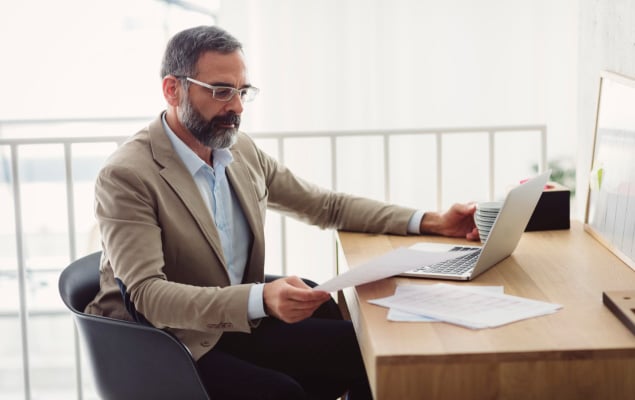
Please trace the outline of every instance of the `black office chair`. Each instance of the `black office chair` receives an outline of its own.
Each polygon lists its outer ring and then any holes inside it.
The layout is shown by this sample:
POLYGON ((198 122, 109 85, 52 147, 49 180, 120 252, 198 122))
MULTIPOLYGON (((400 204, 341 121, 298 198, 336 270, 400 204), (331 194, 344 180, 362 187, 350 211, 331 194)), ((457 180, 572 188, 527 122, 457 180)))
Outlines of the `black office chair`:
POLYGON ((97 392, 101 398, 118 400, 163 399, 210 399, 199 377, 196 365, 187 348, 168 332, 136 323, 87 314, 83 312, 84 308, 94 297, 99 289, 99 268, 101 252, 97 252, 76 260, 64 269, 59 279, 59 290, 62 300, 72 313, 81 339, 93 370, 97 392))

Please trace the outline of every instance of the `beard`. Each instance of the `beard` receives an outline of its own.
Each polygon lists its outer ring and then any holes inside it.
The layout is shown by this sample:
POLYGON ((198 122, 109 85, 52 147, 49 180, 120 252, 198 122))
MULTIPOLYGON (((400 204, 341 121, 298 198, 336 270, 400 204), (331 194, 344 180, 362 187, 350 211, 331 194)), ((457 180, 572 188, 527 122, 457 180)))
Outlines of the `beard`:
POLYGON ((240 125, 241 119, 239 115, 231 111, 224 115, 218 115, 207 121, 192 105, 187 97, 182 99, 179 111, 179 117, 182 123, 200 143, 213 149, 230 148, 237 140, 236 136, 240 125), (230 128, 224 127, 234 125, 230 128))

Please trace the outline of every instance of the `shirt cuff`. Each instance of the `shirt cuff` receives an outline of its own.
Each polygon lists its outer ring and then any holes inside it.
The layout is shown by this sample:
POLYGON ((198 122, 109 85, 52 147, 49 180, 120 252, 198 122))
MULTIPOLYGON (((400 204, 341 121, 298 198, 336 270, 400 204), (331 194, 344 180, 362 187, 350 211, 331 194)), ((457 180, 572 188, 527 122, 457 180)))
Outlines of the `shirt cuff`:
POLYGON ((249 320, 253 320, 262 318, 267 317, 264 308, 264 298, 263 300, 264 283, 252 285, 250 289, 248 301, 248 308, 247 313, 249 320))
POLYGON ((421 232, 420 228, 422 219, 425 213, 425 212, 421 210, 417 210, 412 216, 409 221, 407 229, 409 234, 421 234, 421 232))

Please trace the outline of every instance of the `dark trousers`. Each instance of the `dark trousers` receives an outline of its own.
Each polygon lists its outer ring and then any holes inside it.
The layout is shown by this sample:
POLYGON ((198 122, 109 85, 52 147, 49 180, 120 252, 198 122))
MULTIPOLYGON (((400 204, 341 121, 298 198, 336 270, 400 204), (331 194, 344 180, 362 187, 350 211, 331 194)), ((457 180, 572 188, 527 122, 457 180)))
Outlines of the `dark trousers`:
POLYGON ((355 333, 350 321, 343 320, 335 302, 329 301, 321 306, 311 318, 290 325, 274 318, 264 318, 258 327, 250 333, 225 332, 216 346, 198 361, 199 372, 211 398, 226 399, 335 399, 349 392, 349 399, 360 400, 372 398, 355 333))

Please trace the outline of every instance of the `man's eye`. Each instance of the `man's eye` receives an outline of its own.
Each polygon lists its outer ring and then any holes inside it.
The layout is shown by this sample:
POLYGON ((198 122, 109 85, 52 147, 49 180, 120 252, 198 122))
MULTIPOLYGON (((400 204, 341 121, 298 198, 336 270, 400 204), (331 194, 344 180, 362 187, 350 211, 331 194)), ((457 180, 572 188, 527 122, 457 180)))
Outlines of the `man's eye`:
POLYGON ((215 96, 222 98, 226 98, 231 96, 233 91, 231 88, 216 88, 214 92, 215 96))

